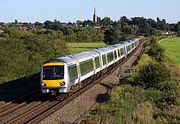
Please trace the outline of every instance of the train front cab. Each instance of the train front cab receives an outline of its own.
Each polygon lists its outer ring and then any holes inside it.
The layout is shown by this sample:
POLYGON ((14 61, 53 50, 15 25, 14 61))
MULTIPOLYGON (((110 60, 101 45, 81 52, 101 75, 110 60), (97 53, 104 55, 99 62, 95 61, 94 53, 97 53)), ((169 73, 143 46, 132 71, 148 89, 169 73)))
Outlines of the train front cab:
POLYGON ((41 68, 41 89, 42 93, 48 93, 55 94, 61 92, 66 92, 66 90, 65 86, 66 86, 65 80, 64 76, 65 78, 65 69, 66 67, 64 63, 62 62, 51 62, 49 63, 45 63, 41 68))

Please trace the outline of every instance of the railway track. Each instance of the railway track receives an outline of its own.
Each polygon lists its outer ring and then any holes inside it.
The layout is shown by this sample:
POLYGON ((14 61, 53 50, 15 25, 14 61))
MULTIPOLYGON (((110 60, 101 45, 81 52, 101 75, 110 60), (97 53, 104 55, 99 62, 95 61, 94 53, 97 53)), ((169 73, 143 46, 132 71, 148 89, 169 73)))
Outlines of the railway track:
POLYGON ((0 117, 3 117, 8 114, 25 106, 31 101, 40 96, 41 94, 40 95, 40 91, 39 89, 34 91, 33 91, 30 93, 24 95, 11 101, 0 106, 0 117))
MULTIPOLYGON (((106 73, 101 77, 94 81, 88 85, 84 87, 78 91, 74 93, 68 97, 64 97, 59 101, 46 101, 41 104, 40 104, 29 110, 14 118, 13 119, 6 122, 8 124, 16 124, 25 123, 32 124, 40 122, 40 121, 56 111, 72 100, 78 96, 83 93, 91 87, 95 85, 95 84, 99 82, 106 77, 111 73, 113 72, 123 64, 134 54, 137 49, 134 51, 118 65, 116 66, 111 70, 106 73)), ((141 43, 138 48, 141 47, 143 47, 142 43, 141 43)), ((26 104, 24 103, 22 103, 22 106, 26 104)), ((7 111, 10 111, 8 108, 7 111)), ((19 106, 21 106, 20 104, 19 106)))

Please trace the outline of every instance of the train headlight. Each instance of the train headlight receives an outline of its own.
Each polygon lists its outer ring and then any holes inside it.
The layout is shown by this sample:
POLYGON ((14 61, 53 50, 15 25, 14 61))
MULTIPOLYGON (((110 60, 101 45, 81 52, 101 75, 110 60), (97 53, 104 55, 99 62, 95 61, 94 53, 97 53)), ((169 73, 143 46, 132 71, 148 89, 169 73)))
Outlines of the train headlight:
POLYGON ((63 82, 61 83, 60 81, 60 86, 64 86, 65 84, 65 82, 63 82))
POLYGON ((46 86, 46 84, 42 82, 41 84, 42 86, 46 86))

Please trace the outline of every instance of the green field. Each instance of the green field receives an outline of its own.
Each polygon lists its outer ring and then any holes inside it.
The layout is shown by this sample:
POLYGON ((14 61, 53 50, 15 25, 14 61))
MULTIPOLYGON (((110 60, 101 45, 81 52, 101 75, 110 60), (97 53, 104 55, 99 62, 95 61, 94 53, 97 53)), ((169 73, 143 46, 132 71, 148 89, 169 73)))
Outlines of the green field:
POLYGON ((103 42, 98 43, 100 42, 96 43, 67 43, 67 44, 69 48, 70 54, 73 54, 78 53, 83 51, 87 51, 92 49, 96 49, 97 48, 106 46, 107 45, 103 42))
POLYGON ((160 46, 165 49, 165 52, 166 56, 176 64, 180 65, 180 38, 168 38, 166 39, 160 40, 160 46))

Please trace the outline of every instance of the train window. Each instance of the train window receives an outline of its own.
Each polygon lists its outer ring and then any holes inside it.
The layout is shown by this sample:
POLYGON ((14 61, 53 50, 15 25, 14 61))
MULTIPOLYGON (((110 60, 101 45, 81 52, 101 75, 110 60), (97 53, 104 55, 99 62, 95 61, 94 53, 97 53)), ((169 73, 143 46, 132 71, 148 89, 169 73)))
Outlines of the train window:
POLYGON ((117 59, 117 54, 116 50, 114 51, 115 59, 117 59))
POLYGON ((109 52, 111 53, 107 53, 108 62, 112 62, 114 58, 113 56, 113 52, 109 52))
POLYGON ((120 50, 121 51, 121 55, 124 55, 124 51, 122 47, 120 50))
POLYGON ((78 77, 77 71, 77 67, 75 63, 74 65, 68 66, 68 68, 70 79, 71 81, 77 79, 78 77))
POLYGON ((119 57, 121 57, 121 53, 119 48, 118 51, 119 57))
POLYGON ((93 60, 91 59, 87 60, 86 60, 82 62, 80 62, 80 65, 81 75, 84 75, 92 71, 93 71, 94 66, 93 65, 93 60))
POLYGON ((106 58, 105 53, 103 56, 102 54, 103 66, 106 64, 106 58))
POLYGON ((64 66, 44 66, 43 69, 43 79, 46 80, 52 80, 63 79, 64 77, 64 66))
POLYGON ((130 51, 130 45, 128 45, 128 51, 130 51))
POLYGON ((95 57, 95 61, 96 69, 100 67, 100 62, 99 57, 95 57))
POLYGON ((118 50, 120 54, 120 56, 122 56, 121 51, 121 49, 118 50))

